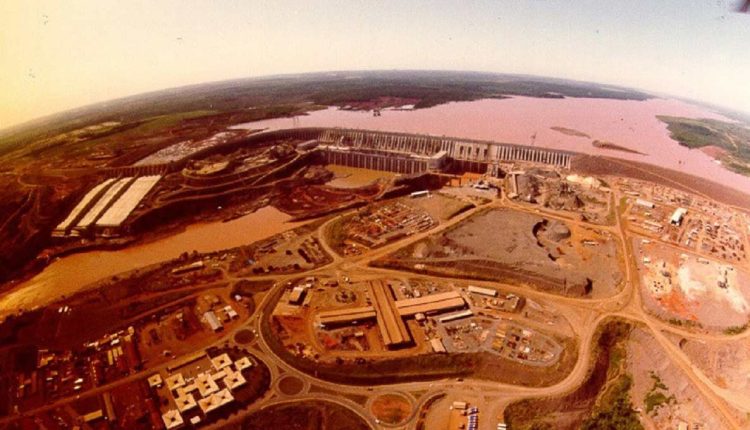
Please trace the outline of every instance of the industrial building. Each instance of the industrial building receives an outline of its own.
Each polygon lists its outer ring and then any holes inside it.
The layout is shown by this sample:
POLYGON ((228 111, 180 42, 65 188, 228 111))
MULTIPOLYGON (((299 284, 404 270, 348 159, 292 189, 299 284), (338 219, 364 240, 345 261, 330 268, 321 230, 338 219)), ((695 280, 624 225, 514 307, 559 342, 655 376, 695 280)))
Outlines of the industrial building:
POLYGON ((318 314, 318 320, 321 325, 327 327, 332 327, 349 324, 362 322, 376 318, 375 308, 371 306, 363 306, 365 307, 346 308, 346 309, 322 312, 318 314))
POLYGON ((370 284, 374 300, 374 305, 377 317, 379 330, 385 344, 389 348, 401 346, 411 342, 411 336, 403 320, 397 311, 393 294, 391 288, 382 281, 374 281, 370 284))
POLYGON ((106 191, 102 196, 91 208, 87 213, 85 213, 77 223, 75 229, 79 233, 83 233, 93 225, 122 193, 132 182, 135 179, 131 177, 126 177, 114 182, 106 191))
POLYGON ((289 296, 289 303, 295 305, 301 305, 304 299, 306 293, 306 289, 301 286, 297 286, 292 289, 292 291, 289 296))
POLYGON ((649 209, 653 209, 655 208, 655 204, 653 202, 639 198, 637 198, 635 202, 637 206, 638 205, 649 209))
POLYGON ((92 188, 61 223, 57 225, 53 232, 53 236, 60 237, 70 234, 70 228, 78 222, 84 213, 88 212, 96 201, 100 198, 105 191, 115 180, 114 178, 110 178, 92 188))
POLYGON ((97 228, 113 228, 121 226, 126 219, 132 212, 146 195, 151 191, 161 178, 158 174, 153 176, 146 176, 137 178, 117 200, 109 208, 96 222, 97 228))
POLYGON ((434 338, 430 340, 430 344, 432 348, 435 353, 446 353, 447 351, 441 339, 439 338, 434 338))
POLYGON ((213 311, 208 311, 203 314, 204 321, 208 324, 212 331, 216 332, 222 330, 223 326, 213 311))
POLYGON ((465 170, 486 172, 498 175, 498 163, 517 161, 552 165, 558 167, 569 168, 573 153, 565 151, 537 148, 494 142, 400 133, 359 130, 336 129, 305 129, 309 134, 318 132, 318 149, 327 163, 332 164, 409 174, 442 170, 452 163, 465 170))
POLYGON ((687 209, 680 207, 675 210, 670 219, 671 224, 679 226, 687 213, 687 209))
POLYGON ((162 175, 153 175, 138 177, 110 178, 92 188, 53 231, 51 236, 58 237, 92 235, 108 237, 118 235, 126 223, 127 219, 160 180, 162 175))
POLYGON ((464 318, 467 318, 473 316, 473 311, 469 309, 463 311, 448 315, 440 318, 439 321, 442 323, 448 322, 464 318))
POLYGON ((387 348, 398 348, 412 343, 412 338, 403 319, 420 314, 432 314, 465 308, 467 302, 456 292, 439 293, 411 299, 395 300, 391 287, 383 281, 378 280, 370 283, 373 305, 320 312, 317 317, 321 327, 332 327, 355 323, 359 323, 369 320, 375 319, 383 341, 387 348))
POLYGON ((463 298, 457 292, 446 292, 422 296, 418 298, 406 299, 395 302, 399 314, 403 317, 409 317, 421 313, 428 315, 463 308, 466 304, 463 298))
POLYGON ((497 297, 497 290, 470 285, 468 288, 468 292, 483 295, 491 297, 497 297))

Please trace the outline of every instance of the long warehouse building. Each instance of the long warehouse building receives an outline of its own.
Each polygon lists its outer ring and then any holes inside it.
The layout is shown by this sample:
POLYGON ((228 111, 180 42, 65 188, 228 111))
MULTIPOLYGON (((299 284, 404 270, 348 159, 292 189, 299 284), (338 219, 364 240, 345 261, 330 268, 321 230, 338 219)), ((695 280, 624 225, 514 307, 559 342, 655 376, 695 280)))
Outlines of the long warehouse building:
POLYGON ((319 323, 324 326, 329 327, 340 325, 349 324, 355 322, 361 322, 376 318, 375 310, 373 306, 365 306, 363 307, 349 308, 338 310, 319 312, 318 317, 319 323))
POLYGON ((64 220, 60 223, 57 226, 53 232, 53 236, 65 236, 68 232, 69 228, 76 224, 85 213, 104 192, 107 187, 115 181, 115 178, 110 178, 92 188, 74 208, 64 220))
POLYGON ((54 237, 78 236, 82 234, 93 234, 101 236, 112 236, 120 233, 120 228, 141 202, 163 177, 159 175, 139 177, 126 177, 118 179, 110 178, 92 188, 73 209, 64 220, 59 223, 52 233, 54 237))
POLYGON ((84 231, 96 222, 99 218, 110 206, 126 187, 135 179, 131 177, 127 177, 119 180, 113 184, 81 219, 76 226, 76 230, 84 231))
POLYGON ((456 292, 447 292, 443 293, 433 294, 417 298, 401 300, 395 302, 398 313, 403 317, 407 317, 415 315, 419 313, 429 314, 433 313, 444 312, 451 310, 463 308, 466 305, 464 299, 456 292))
POLYGON ((96 222, 96 226, 101 228, 114 227, 119 227, 127 218, 138 205, 145 196, 151 191, 161 178, 159 175, 139 177, 132 184, 119 198, 96 222))
POLYGON ((374 281, 370 284, 374 300, 374 305, 377 316, 378 326, 385 345, 389 348, 401 346, 411 342, 411 336, 402 318, 397 312, 391 288, 382 281, 374 281))

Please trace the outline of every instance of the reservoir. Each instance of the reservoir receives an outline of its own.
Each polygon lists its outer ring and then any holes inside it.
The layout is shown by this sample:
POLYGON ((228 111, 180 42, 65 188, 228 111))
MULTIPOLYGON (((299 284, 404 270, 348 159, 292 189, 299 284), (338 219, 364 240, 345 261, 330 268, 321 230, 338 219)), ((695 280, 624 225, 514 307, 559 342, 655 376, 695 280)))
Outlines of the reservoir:
POLYGON ((407 110, 384 109, 379 116, 373 116, 372 112, 344 110, 333 107, 292 118, 279 118, 237 125, 236 128, 281 129, 299 127, 336 127, 412 133, 485 140, 575 151, 593 155, 601 155, 642 162, 684 172, 750 193, 750 178, 729 171, 700 150, 690 150, 671 139, 665 123, 658 119, 656 115, 715 119, 729 122, 733 121, 708 109, 677 100, 656 98, 643 101, 583 98, 550 99, 546 98, 514 97, 505 99, 486 99, 468 102, 453 102, 425 109, 407 110), (595 140, 609 142, 642 154, 595 147, 591 143, 595 140), (568 133, 561 132, 559 128, 568 129, 568 133))

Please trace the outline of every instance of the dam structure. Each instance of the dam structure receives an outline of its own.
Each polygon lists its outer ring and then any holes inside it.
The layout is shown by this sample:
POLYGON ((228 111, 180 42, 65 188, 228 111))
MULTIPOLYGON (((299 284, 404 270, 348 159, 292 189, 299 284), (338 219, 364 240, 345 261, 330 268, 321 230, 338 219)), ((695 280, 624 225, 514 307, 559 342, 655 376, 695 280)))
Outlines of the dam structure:
POLYGON ((216 144, 193 153, 182 159, 167 163, 144 166, 133 166, 111 167, 103 170, 107 177, 152 175, 163 175, 182 170, 190 159, 196 159, 219 153, 224 153, 243 146, 266 145, 283 140, 306 141, 298 146, 298 151, 318 153, 324 163, 407 174, 415 174, 430 171, 441 171, 449 167, 453 170, 488 174, 498 177, 500 163, 526 162, 543 164, 569 170, 575 152, 506 143, 450 137, 354 129, 314 127, 297 128, 263 131, 234 142, 216 144))
POLYGON ((569 169, 573 152, 486 141, 456 138, 362 130, 340 129, 324 129, 317 138, 318 145, 317 149, 322 152, 327 163, 362 168, 409 174, 431 171, 438 171, 449 165, 465 170, 498 176, 500 163, 515 162, 526 162, 550 165, 560 168, 569 169))

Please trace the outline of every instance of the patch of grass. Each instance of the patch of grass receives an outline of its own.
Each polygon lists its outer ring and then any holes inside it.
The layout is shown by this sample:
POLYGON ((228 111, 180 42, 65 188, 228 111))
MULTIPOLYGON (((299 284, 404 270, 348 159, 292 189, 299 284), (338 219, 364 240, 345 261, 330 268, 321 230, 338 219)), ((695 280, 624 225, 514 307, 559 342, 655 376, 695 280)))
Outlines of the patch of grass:
POLYGON ((729 335, 735 335, 740 334, 744 332, 748 329, 748 323, 745 324, 741 326, 734 326, 724 329, 724 334, 729 335))
POLYGON ((632 383, 632 378, 626 374, 621 374, 613 381, 607 394, 598 402, 599 406, 592 416, 583 422, 581 428, 583 430, 613 429, 624 430, 644 430, 637 413, 633 408, 629 393, 632 383))
POLYGON ((646 412, 651 415, 654 415, 658 408, 664 405, 672 404, 676 402, 674 395, 670 395, 668 388, 663 382, 659 376, 652 371, 650 375, 653 381, 653 385, 649 392, 646 395, 644 402, 646 408, 646 412))
POLYGON ((613 349, 610 355, 610 369, 619 369, 627 356, 626 352, 624 348, 618 348, 613 349))
POLYGON ((701 326, 698 322, 690 320, 685 320, 677 318, 670 318, 667 322, 670 324, 680 327, 693 328, 699 327, 701 326))

